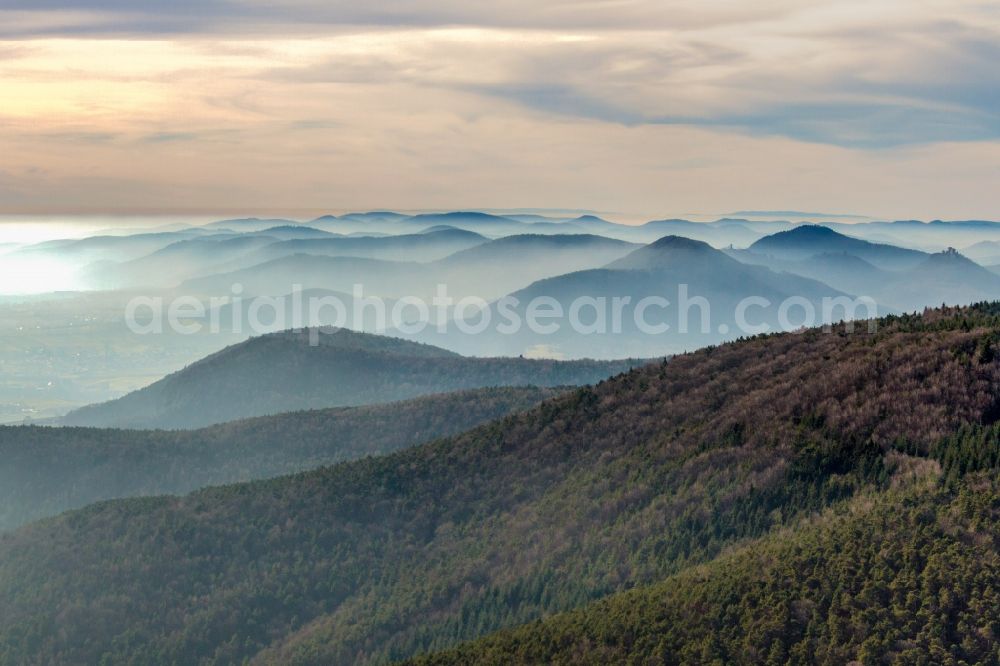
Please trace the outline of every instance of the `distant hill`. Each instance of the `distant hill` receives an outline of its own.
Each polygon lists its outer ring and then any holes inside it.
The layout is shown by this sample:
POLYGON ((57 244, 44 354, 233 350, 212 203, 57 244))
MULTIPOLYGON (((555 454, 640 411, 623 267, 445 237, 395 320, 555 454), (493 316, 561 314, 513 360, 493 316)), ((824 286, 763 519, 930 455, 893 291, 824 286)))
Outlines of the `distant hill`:
POLYGON ((527 253, 532 260, 551 256, 556 262, 561 259, 560 254, 566 253, 581 261, 577 256, 582 255, 598 261, 605 255, 622 255, 636 249, 639 245, 596 235, 580 234, 552 235, 522 234, 497 239, 453 255, 440 263, 447 265, 462 264, 472 265, 477 262, 484 261, 495 263, 518 257, 519 253, 527 253))
POLYGON ((566 223, 586 229, 595 231, 602 230, 604 231, 617 229, 623 225, 611 222, 595 215, 586 214, 565 221, 566 223))
MULTIPOLYGON (((952 249, 933 254, 919 253, 888 245, 873 244, 844 237, 823 227, 799 227, 808 230, 793 238, 777 238, 780 234, 761 240, 775 243, 780 247, 772 253, 761 252, 759 243, 744 251, 729 251, 730 255, 741 261, 814 278, 853 295, 870 297, 887 308, 898 311, 915 311, 941 305, 964 305, 1000 297, 1000 282, 995 274, 952 249), (826 251, 800 258, 802 254, 826 245, 843 248, 836 251, 826 251), (895 268, 879 268, 864 257, 895 268), (823 238, 832 239, 829 243, 812 241, 823 238), (902 262, 897 261, 899 256, 910 256, 902 262), (912 258, 920 259, 915 263, 909 263, 912 258)), ((764 244, 766 249, 775 247, 764 244)))
POLYGON ((330 215, 325 215, 310 221, 309 225, 335 233, 349 235, 353 233, 373 233, 402 234, 409 233, 401 223, 410 216, 404 214, 387 211, 371 211, 350 213, 338 216, 330 215))
POLYGON ((583 361, 561 362, 512 358, 466 358, 440 348, 398 339, 355 332, 343 329, 319 331, 317 346, 310 346, 310 331, 284 332, 257 337, 225 349, 147 387, 113 401, 76 410, 60 420, 62 425, 109 427, 192 428, 243 418, 298 410, 383 403, 434 393, 493 386, 567 386, 593 383, 642 363, 635 361, 583 361))
POLYGON ((268 228, 256 233, 277 238, 281 240, 306 239, 313 238, 327 238, 335 236, 333 233, 301 224, 295 225, 285 225, 268 228))
POLYGON ((217 221, 204 225, 204 228, 211 229, 226 229, 241 232, 258 232, 270 228, 278 227, 295 226, 302 224, 296 221, 282 218, 266 218, 264 219, 253 217, 251 218, 225 219, 217 221))
POLYGON ((881 293, 883 285, 892 280, 898 273, 881 269, 860 258, 846 252, 826 252, 811 256, 803 260, 782 260, 745 250, 726 250, 727 254, 744 263, 769 267, 773 270, 792 273, 817 280, 850 294, 859 295, 872 295, 874 289, 881 293))
MULTIPOLYGON (((664 356, 746 335, 754 331, 740 329, 737 313, 745 298, 765 299, 769 306, 754 306, 743 311, 746 324, 772 331, 781 330, 779 307, 788 298, 805 299, 811 304, 816 324, 823 315, 823 298, 843 296, 840 291, 819 282, 788 273, 780 274, 764 267, 746 265, 700 241, 669 235, 609 263, 605 268, 578 271, 538 281, 509 295, 518 304, 509 308, 523 324, 513 334, 483 334, 471 336, 455 332, 443 337, 431 330, 419 339, 471 354, 483 348, 506 354, 532 353, 532 349, 568 357, 607 358, 622 354, 646 357, 664 356), (545 321, 560 324, 557 331, 534 330, 528 325, 530 304, 544 300, 562 314, 561 319, 545 321), (616 298, 622 304, 617 318, 613 310, 616 298), (570 314, 575 304, 578 308, 575 326, 570 314), (615 331, 616 318, 621 326, 615 331)), ((490 319, 495 322, 506 321, 499 302, 491 304, 490 319)), ((787 317, 789 321, 804 321, 805 313, 800 309, 787 317)), ((478 322, 479 314, 469 318, 478 322)))
POLYGON ((559 389, 511 387, 467 390, 381 405, 298 412, 238 421, 194 431, 145 431, 116 429, 29 427, 0 427, 0 455, 5 463, 0 468, 0 532, 27 522, 106 499, 137 496, 186 493, 204 487, 278 476, 396 450, 462 432, 480 424, 532 406, 559 393, 559 389))
POLYGON ((180 290, 193 293, 228 294, 235 283, 243 284, 246 293, 273 296, 288 294, 296 283, 307 289, 326 289, 350 293, 354 284, 362 284, 366 294, 391 297, 414 296, 431 299, 438 284, 447 284, 449 294, 457 298, 469 296, 491 299, 525 286, 538 279, 602 264, 622 256, 638 246, 624 241, 584 234, 518 234, 490 241, 476 232, 446 227, 431 232, 384 237, 330 238, 286 241, 267 245, 252 254, 240 256, 234 263, 238 269, 183 282, 180 290))
MULTIPOLYGON (((466 231, 459 229, 456 227, 445 224, 437 224, 422 230, 418 233, 424 234, 433 233, 443 231, 450 231, 454 230, 456 231, 465 232, 466 231)), ((473 232, 466 232, 467 233, 475 233, 473 232)))
MULTIPOLYGON (((424 213, 394 220, 394 233, 413 233, 413 230, 443 225, 475 232, 495 237, 529 232, 535 225, 504 216, 474 211, 451 211, 438 213, 424 213)), ((539 225, 536 229, 535 233, 541 233, 542 227, 548 225, 539 225)), ((561 233, 557 228, 553 233, 561 233)))
POLYGON ((754 337, 649 365, 445 440, 289 477, 209 489, 189 495, 104 502, 21 528, 0 539, 0 654, 8 663, 167 663, 356 664, 392 662, 457 646, 502 629, 516 631, 427 659, 432 663, 821 663, 992 663, 996 657, 995 614, 998 598, 1000 433, 996 397, 1000 392, 1000 305, 882 319, 873 333, 866 328, 754 337))
POLYGON ((802 225, 789 230, 776 233, 758 240, 749 247, 750 252, 767 255, 786 260, 804 260, 816 255, 832 253, 846 253, 856 256, 877 267, 886 270, 903 270, 915 267, 927 257, 926 253, 885 244, 873 243, 841 234, 825 226, 813 225, 802 225))
POLYGON ((323 256, 298 253, 284 256, 248 267, 189 280, 180 284, 179 290, 186 293, 228 296, 236 284, 242 285, 244 294, 280 297, 292 292, 295 284, 304 289, 323 289, 351 293, 355 284, 363 285, 365 294, 375 296, 397 296, 423 293, 413 289, 421 287, 429 291, 429 285, 433 282, 432 275, 424 265, 414 262, 399 262, 347 256, 323 256))
POLYGON ((881 294, 885 291, 882 286, 894 279, 891 272, 880 269, 861 258, 847 253, 826 252, 809 258, 789 266, 788 271, 822 281, 852 294, 861 295, 881 294))
POLYGON ((602 265, 626 254, 639 246, 624 241, 586 234, 547 235, 533 234, 520 234, 497 239, 453 254, 430 265, 431 270, 454 291, 462 290, 486 298, 493 298, 523 287, 539 279, 602 265))
POLYGON ((105 261, 121 262, 138 258, 180 241, 213 234, 212 230, 195 228, 166 232, 146 233, 118 236, 94 236, 86 238, 48 241, 19 248, 11 256, 35 257, 41 255, 55 257, 69 265, 82 266, 92 262, 105 261))
POLYGON ((277 238, 265 235, 227 235, 219 234, 175 242, 150 254, 124 262, 106 262, 91 266, 84 274, 88 283, 97 287, 117 289, 141 287, 165 288, 174 286, 194 277, 208 274, 261 248, 277 242, 277 238))
POLYGON ((391 211, 369 211, 350 213, 332 219, 343 221, 399 221, 405 219, 410 216, 405 214, 391 211))
POLYGON ((996 241, 981 241, 961 250, 961 253, 980 264, 986 266, 1000 263, 1000 242, 996 241))
POLYGON ((556 235, 592 232, 618 237, 614 232, 619 231, 627 232, 629 227, 608 222, 594 216, 583 216, 574 219, 545 217, 536 215, 500 215, 475 211, 453 211, 440 213, 430 213, 415 215, 399 222, 405 226, 421 225, 425 226, 444 225, 475 231, 498 237, 516 235, 535 234, 556 235))
POLYGON ((894 277, 882 285, 877 293, 883 302, 908 310, 914 310, 946 304, 951 305, 965 305, 985 300, 1000 298, 1000 277, 951 249, 927 256, 925 260, 912 269, 894 277))
POLYGON ((326 289, 350 293, 355 284, 362 284, 367 295, 390 296, 431 296, 436 283, 448 278, 427 264, 488 242, 486 238, 477 233, 460 229, 446 228, 431 232, 388 236, 335 237, 299 239, 262 244, 256 251, 239 255, 223 265, 216 265, 218 272, 182 282, 179 289, 188 293, 228 294, 236 283, 243 284, 246 293, 270 296, 280 296, 291 292, 294 285, 300 285, 304 289, 326 289))
POLYGON ((463 225, 480 225, 484 226, 505 225, 515 221, 505 217, 486 213, 478 212, 455 211, 453 212, 419 214, 408 218, 407 223, 430 226, 440 224, 459 227, 463 225))
POLYGON ((419 233, 393 236, 365 237, 344 237, 291 240, 273 244, 263 249, 252 258, 258 263, 294 254, 307 254, 319 256, 333 256, 366 258, 390 261, 415 262, 427 262, 441 259, 454 253, 474 247, 487 242, 487 238, 475 232, 445 226, 434 230, 424 230, 419 233))
POLYGON ((367 231, 394 234, 407 234, 415 226, 432 227, 443 225, 475 231, 496 237, 527 234, 555 235, 592 233, 630 242, 649 243, 665 235, 681 235, 708 242, 718 247, 732 245, 745 247, 774 229, 782 228, 782 223, 763 223, 744 220, 721 220, 713 222, 695 222, 681 219, 655 220, 639 225, 619 224, 588 213, 574 217, 558 215, 551 216, 523 213, 499 214, 476 211, 450 211, 412 215, 384 212, 361 213, 338 216, 324 216, 309 223, 325 230, 342 233, 367 231))
POLYGON ((940 221, 899 220, 888 222, 871 222, 863 224, 845 224, 829 222, 824 225, 842 233, 877 242, 893 244, 920 249, 930 252, 941 251, 951 246, 966 247, 981 241, 996 240, 1000 235, 1000 223, 993 221, 962 220, 956 221, 940 221))
POLYGON ((606 268, 612 270, 667 271, 702 271, 703 267, 709 272, 717 270, 743 270, 743 266, 703 241, 675 235, 668 235, 633 251, 626 256, 608 264, 606 268))
POLYGON ((695 222, 679 219, 665 219, 650 221, 635 228, 634 234, 641 234, 642 239, 646 242, 650 242, 658 238, 669 235, 679 236, 701 241, 720 247, 734 244, 741 247, 751 244, 765 234, 747 226, 741 221, 731 220, 720 222, 695 222))

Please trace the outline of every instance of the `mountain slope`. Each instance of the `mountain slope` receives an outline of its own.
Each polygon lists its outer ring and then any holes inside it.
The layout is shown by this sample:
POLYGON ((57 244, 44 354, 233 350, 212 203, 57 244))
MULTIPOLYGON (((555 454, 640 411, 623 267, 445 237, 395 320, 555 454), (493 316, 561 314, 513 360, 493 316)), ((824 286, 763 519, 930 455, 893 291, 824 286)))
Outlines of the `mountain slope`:
POLYGON ((815 255, 827 253, 847 253, 858 257, 882 269, 889 270, 903 270, 913 268, 928 257, 926 253, 885 244, 880 244, 846 236, 827 227, 816 225, 802 225, 792 229, 761 238, 749 247, 748 251, 787 260, 803 260, 815 255))
POLYGON ((497 297, 526 286, 537 280, 603 265, 627 254, 638 246, 631 243, 589 234, 569 234, 555 235, 523 234, 503 237, 459 252, 431 264, 431 268, 442 282, 447 283, 453 292, 460 289, 488 299, 497 297))
POLYGON ((652 584, 720 555, 725 549, 865 492, 887 488, 897 445, 924 452, 971 424, 996 422, 1000 364, 995 348, 1000 331, 1000 306, 886 319, 873 334, 866 328, 763 337, 709 349, 637 370, 462 435, 398 453, 281 479, 207 490, 194 495, 104 503, 26 527, 0 540, 0 659, 14 663, 126 662, 330 664, 387 661, 439 649, 640 585, 652 584))
POLYGON ((558 389, 512 388, 479 389, 427 396, 401 403, 292 413, 234 422, 194 431, 148 431, 78 428, 0 427, 0 521, 0 532, 45 516, 110 498, 190 492, 203 487, 289 474, 371 455, 378 455, 460 432, 533 405, 557 394, 558 389))
POLYGON ((1000 297, 1000 277, 952 249, 932 254, 912 269, 892 276, 877 293, 882 302, 904 309, 913 310, 935 306, 945 303, 949 305, 962 305, 1000 297))
POLYGON ((62 425, 110 427, 191 428, 243 418, 306 409, 361 405, 407 399, 422 395, 479 387, 523 385, 564 386, 592 383, 637 365, 639 361, 582 361, 562 362, 507 358, 466 358, 437 347, 337 328, 317 335, 317 345, 310 345, 310 331, 274 333, 231 346, 145 388, 110 402, 74 410, 60 421, 62 425))
POLYGON ((748 250, 730 252, 731 256, 745 263, 765 266, 817 279, 854 295, 871 297, 880 304, 900 311, 914 311, 941 305, 964 305, 1000 297, 1000 282, 995 274, 952 249, 930 255, 888 245, 881 245, 846 237, 824 227, 804 226, 764 238, 748 250))
POLYGON ((635 250, 622 258, 608 264, 606 268, 614 270, 629 270, 658 271, 682 269, 689 272, 701 268, 704 262, 714 262, 707 270, 738 270, 743 267, 736 261, 702 241, 678 235, 668 235, 635 250))
MULTIPOLYGON (((995 636, 997 611, 1000 606, 1000 525, 995 516, 1000 494, 992 467, 991 477, 973 476, 960 495, 934 487, 910 489, 854 503, 846 510, 739 550, 708 565, 692 569, 656 585, 613 596, 578 610, 495 635, 450 651, 414 660, 415 665, 492 664, 724 663, 728 664, 835 663, 996 663, 1000 652, 995 636)), ((925 467, 928 480, 934 484, 934 465, 925 467)))
POLYGON ((961 250, 962 254, 984 266, 1000 263, 1000 241, 981 241, 961 250))

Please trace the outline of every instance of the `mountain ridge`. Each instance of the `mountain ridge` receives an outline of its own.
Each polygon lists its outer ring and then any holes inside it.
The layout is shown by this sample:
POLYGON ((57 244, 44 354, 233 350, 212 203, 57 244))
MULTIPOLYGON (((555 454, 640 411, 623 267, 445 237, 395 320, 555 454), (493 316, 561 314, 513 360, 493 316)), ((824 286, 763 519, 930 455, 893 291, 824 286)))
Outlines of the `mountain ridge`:
MULTIPOLYGON (((965 429, 994 424, 1000 389, 1000 304, 881 319, 873 332, 866 327, 763 336, 710 348, 638 369, 452 438, 392 454, 274 480, 211 489, 188 496, 107 502, 28 526, 0 539, 0 592, 7 601, 0 619, 0 655, 11 661, 207 661, 297 664, 386 662, 444 648, 639 586, 708 564, 729 549, 871 492, 889 491, 900 462, 897 447, 925 456, 965 429)), ((991 507, 989 495, 969 495, 972 506, 991 507)), ((943 620, 948 628, 958 627, 958 616, 943 620)))
POLYGON ((894 270, 913 268, 926 257, 927 253, 887 244, 875 243, 845 235, 825 226, 817 225, 800 225, 789 230, 781 231, 758 240, 749 247, 749 251, 767 255, 772 255, 782 259, 803 260, 817 254, 833 252, 847 252, 867 261, 880 268, 894 270))
POLYGON ((235 421, 194 430, 153 431, 70 427, 0 426, 0 455, 6 462, 0 470, 0 531, 99 501, 126 497, 188 493, 200 488, 286 475, 371 455, 380 455, 465 431, 480 424, 532 406, 561 392, 562 388, 509 387, 476 389, 424 396, 403 402, 288 413, 235 421))
POLYGON ((643 362, 636 360, 604 361, 548 361, 519 358, 474 358, 418 342, 340 329, 328 328, 268 333, 228 347, 142 389, 112 401, 75 410, 60 420, 60 425, 165 428, 193 428, 249 417, 306 409, 361 405, 403 400, 426 394, 481 387, 520 385, 559 386, 592 383, 643 362))

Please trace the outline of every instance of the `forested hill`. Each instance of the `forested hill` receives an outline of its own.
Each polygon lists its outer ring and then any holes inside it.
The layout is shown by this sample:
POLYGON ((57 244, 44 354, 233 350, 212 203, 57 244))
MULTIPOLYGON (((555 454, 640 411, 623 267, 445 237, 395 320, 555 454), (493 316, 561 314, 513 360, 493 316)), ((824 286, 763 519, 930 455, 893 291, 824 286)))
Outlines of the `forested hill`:
POLYGON ((409 399, 423 395, 490 386, 576 386, 594 383, 643 363, 638 360, 604 361, 562 361, 516 358, 468 358, 440 348, 390 337, 355 332, 345 329, 323 329, 315 338, 308 330, 283 332, 261 336, 227 348, 149 386, 118 399, 74 411, 59 421, 61 425, 142 428, 195 428, 239 419, 309 409, 372 404, 409 399))
MULTIPOLYGON (((694 567, 657 584, 605 598, 581 609, 496 634, 451 650, 413 660, 413 666, 540 664, 572 665, 621 663, 782 665, 787 664, 1000 664, 1000 491, 997 464, 974 474, 965 471, 959 490, 936 485, 940 468, 932 464, 914 469, 933 484, 863 498, 792 531, 784 531, 699 567, 694 567)), ((993 462, 1000 453, 996 430, 991 435, 993 462)))
MULTIPOLYGON (((969 442, 986 441, 1000 413, 1000 306, 883 319, 874 334, 865 328, 762 337, 707 349, 639 369, 443 441, 290 477, 204 490, 189 496, 107 502, 33 524, 0 539, 0 663, 234 663, 315 664, 385 662, 433 652, 623 592, 689 577, 665 616, 690 615, 676 633, 639 656, 676 664, 700 630, 731 624, 770 653, 776 636, 798 621, 848 646, 827 661, 866 656, 852 641, 882 629, 885 584, 911 614, 891 615, 900 627, 891 646, 869 644, 891 663, 912 663, 886 651, 922 650, 926 663, 947 663, 950 654, 987 664, 997 631, 993 602, 976 587, 994 565, 996 497, 979 469, 994 460, 969 442), (850 512, 891 504, 840 560, 823 543, 823 522, 807 520, 818 511, 850 512), (932 465, 935 456, 947 471, 929 495, 907 496, 906 469, 932 465), (785 562, 797 569, 787 587, 815 594, 800 603, 785 592, 785 562), (832 591, 807 576, 815 570, 846 586, 832 591), (776 540, 775 551, 741 549, 760 537, 776 540), (744 584, 724 577, 750 568, 756 576, 744 584), (887 560, 896 568, 873 568, 870 586, 865 562, 887 560), (877 529, 896 515, 899 532, 877 529), (805 521, 819 531, 814 539, 799 526, 805 521)), ((609 625, 606 634, 567 634, 632 648, 632 639, 609 625)), ((709 631, 721 641, 706 648, 725 663, 738 636, 709 631)), ((574 661, 573 646, 542 653, 574 661)), ((580 656, 599 661, 599 653, 581 643, 580 656)), ((655 642, 655 633, 636 634, 637 641, 655 642)), ((620 613, 607 619, 628 627, 620 613)))
POLYGON ((279 476, 367 456, 383 454, 458 433, 519 410, 523 410, 560 393, 559 389, 524 387, 478 389, 428 396, 390 404, 298 412, 244 420, 191 431, 151 431, 65 427, 0 427, 0 531, 101 500, 146 495, 179 494, 208 486, 279 476))

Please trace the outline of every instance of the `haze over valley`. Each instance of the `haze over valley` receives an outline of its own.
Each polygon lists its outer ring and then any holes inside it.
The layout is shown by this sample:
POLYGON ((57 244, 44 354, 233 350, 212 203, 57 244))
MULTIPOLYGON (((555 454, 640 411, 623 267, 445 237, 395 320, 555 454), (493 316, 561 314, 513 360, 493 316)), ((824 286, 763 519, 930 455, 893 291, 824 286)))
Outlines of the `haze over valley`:
MULTIPOLYGON (((978 221, 885 223, 735 219, 696 222, 673 219, 626 225, 596 217, 454 212, 410 215, 385 212, 329 215, 310 220, 240 218, 191 225, 155 220, 114 233, 13 244, 4 249, 4 265, 60 266, 53 274, 66 281, 58 292, 40 293, 30 271, 4 284, 1 358, 6 371, 0 391, 0 421, 51 420, 83 406, 122 397, 221 349, 261 335, 312 326, 342 326, 359 331, 419 341, 468 356, 518 356, 575 359, 657 358, 755 333, 889 313, 914 312, 940 304, 961 305, 1000 297, 1000 276, 990 243, 1000 243, 1000 224, 978 221), (501 333, 496 329, 513 318, 526 323, 528 305, 540 299, 562 318, 538 318, 539 325, 501 333), (748 297, 764 299, 770 306, 750 305, 737 322, 738 305, 748 297), (189 315, 173 328, 168 321, 171 307, 189 315), (794 305, 779 319, 779 305, 790 298, 808 301, 794 305), (885 242, 892 236, 919 235, 919 243, 885 242), (473 335, 458 328, 478 328, 486 311, 491 324, 473 335), (434 305, 442 287, 452 304, 445 308, 434 305)), ((318 398, 300 408, 337 405, 318 398)), ((297 406, 278 400, 270 413, 297 406)))

